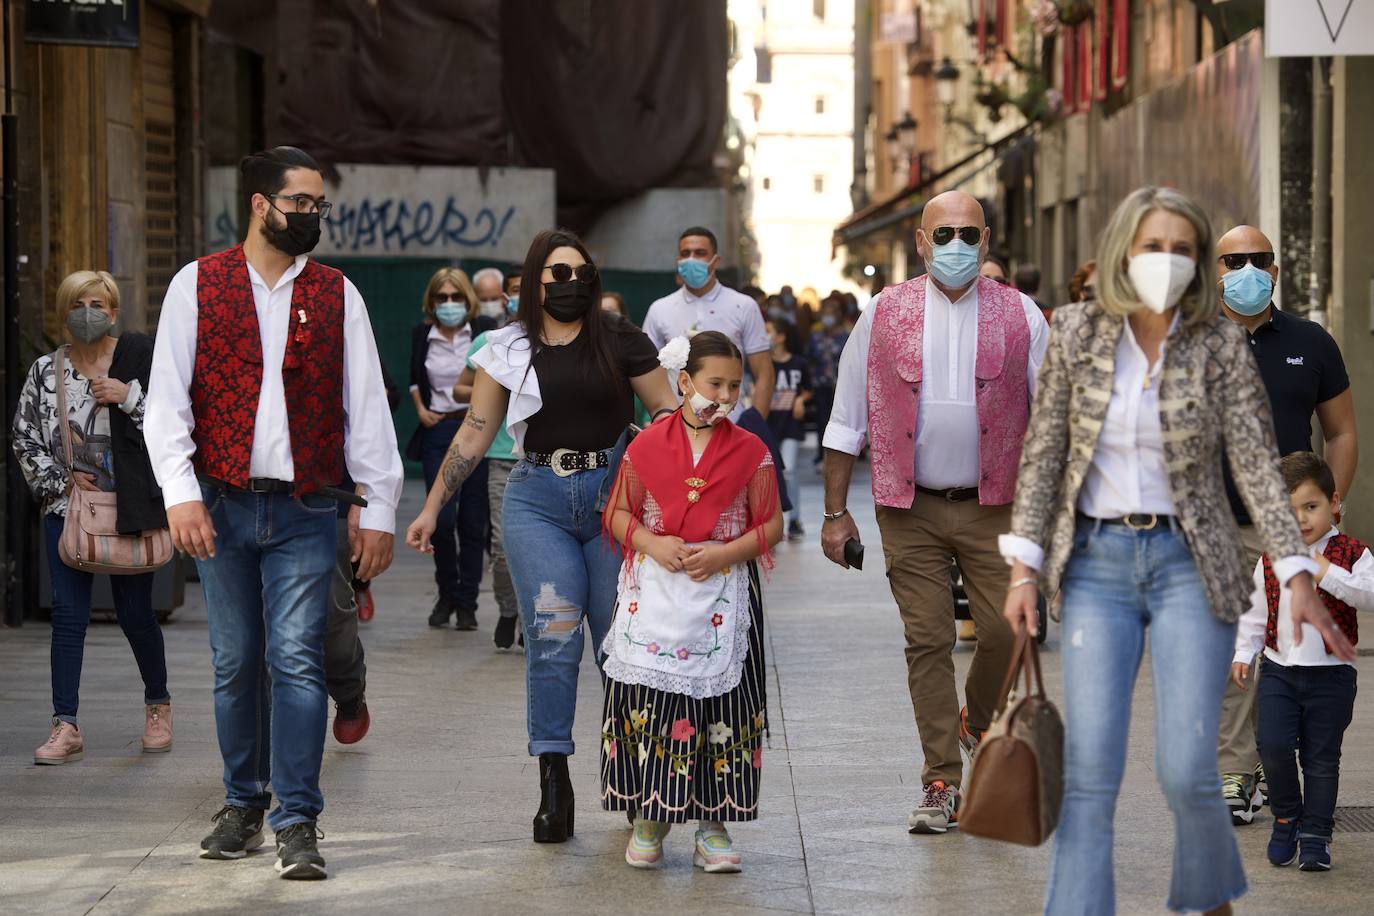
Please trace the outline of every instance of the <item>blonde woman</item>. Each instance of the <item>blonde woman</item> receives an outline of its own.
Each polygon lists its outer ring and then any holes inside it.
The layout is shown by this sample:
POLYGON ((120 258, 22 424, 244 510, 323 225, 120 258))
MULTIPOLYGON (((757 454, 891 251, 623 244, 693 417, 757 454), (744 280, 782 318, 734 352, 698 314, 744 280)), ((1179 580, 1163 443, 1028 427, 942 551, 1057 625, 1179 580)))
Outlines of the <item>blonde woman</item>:
POLYGON ((1317 570, 1298 531, 1280 475, 1268 400, 1242 328, 1219 316, 1211 226, 1200 208, 1177 190, 1147 187, 1134 191, 1117 209, 1099 242, 1097 300, 1057 309, 1024 446, 1010 532, 1000 540, 1012 568, 1005 615, 1013 626, 1037 630, 1036 592, 1062 593, 1066 789, 1046 901, 1047 914, 1110 914, 1115 908, 1112 860, 1113 815, 1125 763, 1133 687, 1148 635, 1154 694, 1157 772, 1174 819, 1175 843, 1169 909, 1227 914, 1247 885, 1217 772, 1217 732, 1237 622, 1247 605, 1251 584, 1221 477, 1222 446, 1279 578, 1291 587, 1294 624, 1313 623, 1341 658, 1353 658, 1353 648, 1315 597, 1312 574, 1317 570))
MULTIPOLYGON (((413 329, 410 368, 410 392, 420 423, 406 449, 407 458, 422 462, 426 488, 432 488, 446 453, 469 408, 470 389, 458 389, 472 343, 471 321, 478 313, 478 297, 466 272, 449 266, 435 272, 426 287, 422 304, 424 321, 413 329)), ((488 521, 487 464, 482 460, 460 490, 453 494, 440 511, 433 540, 437 599, 428 619, 430 627, 446 627, 455 614, 457 630, 477 630, 476 612, 488 521)))
MULTIPOLYGON (((28 373, 13 423, 13 446, 28 485, 41 506, 53 600, 51 657, 53 709, 51 736, 34 752, 34 764, 63 764, 81 759, 85 744, 78 725, 78 695, 86 631, 91 609, 93 574, 64 565, 57 551, 67 509, 69 486, 117 493, 117 526, 121 534, 166 527, 162 496, 154 479, 143 442, 144 401, 152 360, 153 338, 130 331, 110 336, 119 316, 119 292, 113 277, 107 272, 80 271, 67 276, 57 289, 56 304, 72 343, 64 347, 62 379, 56 378, 56 352, 39 357, 28 373), (66 416, 59 416, 56 384, 65 385, 66 416), (70 431, 72 463, 68 467, 62 429, 70 431)), ((141 746, 145 752, 169 752, 172 742, 172 718, 163 639, 151 602, 154 573, 110 577, 118 621, 131 647, 144 684, 144 729, 141 746)))

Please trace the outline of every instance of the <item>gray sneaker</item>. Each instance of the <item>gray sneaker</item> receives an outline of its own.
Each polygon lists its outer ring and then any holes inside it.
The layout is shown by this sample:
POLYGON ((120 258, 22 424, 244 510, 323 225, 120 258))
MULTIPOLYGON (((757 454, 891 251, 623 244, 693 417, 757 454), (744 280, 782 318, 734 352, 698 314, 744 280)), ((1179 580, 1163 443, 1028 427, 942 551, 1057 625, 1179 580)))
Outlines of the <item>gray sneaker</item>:
POLYGON ((962 796, 958 787, 948 785, 942 781, 936 781, 925 786, 922 800, 919 806, 913 810, 908 820, 909 832, 915 834, 942 834, 957 826, 958 812, 962 796))
POLYGON ((1222 774, 1222 795, 1229 811, 1234 826, 1248 825, 1253 822, 1254 817, 1262 805, 1263 801, 1254 777, 1249 774, 1222 774))

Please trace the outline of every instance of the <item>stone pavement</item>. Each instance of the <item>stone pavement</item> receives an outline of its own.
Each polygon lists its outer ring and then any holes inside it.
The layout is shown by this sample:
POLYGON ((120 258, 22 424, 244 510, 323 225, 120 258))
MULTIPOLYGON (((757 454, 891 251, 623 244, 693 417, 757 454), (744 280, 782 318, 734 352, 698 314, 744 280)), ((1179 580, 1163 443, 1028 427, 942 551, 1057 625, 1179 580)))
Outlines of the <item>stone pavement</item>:
MULTIPOLYGON (((1032 914, 1039 911, 1050 853, 961 837, 909 837, 904 822, 919 793, 919 750, 906 689, 899 622, 884 579, 881 552, 865 483, 856 480, 852 502, 870 548, 866 572, 845 572, 825 562, 814 539, 782 546, 766 593, 772 734, 765 756, 762 819, 734 830, 747 869, 739 876, 706 876, 691 869, 691 830, 669 835, 665 870, 633 872, 621 860, 628 831, 622 815, 601 812, 596 800, 600 686, 589 659, 582 672, 574 774, 579 806, 576 837, 564 846, 532 845, 529 822, 537 805, 537 764, 525 755, 523 658, 493 649, 494 604, 483 592, 480 633, 431 630, 424 621, 434 595, 428 560, 406 551, 376 587, 378 617, 364 628, 374 725, 366 740, 347 749, 328 739, 322 776, 327 808, 320 821, 331 878, 320 884, 277 880, 270 846, 240 862, 202 862, 194 853, 222 801, 203 605, 197 587, 166 631, 177 745, 167 756, 140 754, 141 692, 128 646, 114 624, 93 625, 88 638, 83 686, 84 761, 59 768, 34 767, 30 751, 46 736, 49 705, 48 628, 40 622, 0 633, 0 912, 133 914, 242 912, 573 913, 661 910, 675 914, 768 912, 1032 914)), ((1130 760, 1118 816, 1117 873, 1120 913, 1163 913, 1172 855, 1172 823, 1153 778, 1152 706, 1147 664, 1136 689, 1130 760)), ((1276 914, 1374 912, 1366 891, 1374 833, 1337 833, 1335 870, 1325 875, 1273 869, 1264 860, 1268 813, 1239 833, 1252 888, 1237 912, 1276 914)), ((1374 805, 1374 710, 1361 701, 1344 747, 1342 805, 1374 805)), ((803 471, 805 519, 820 515, 819 479, 803 471)), ((1044 665, 1052 696, 1061 688, 1054 627, 1044 665)), ((411 483, 401 511, 404 526, 417 509, 423 493, 411 483)), ((971 653, 961 645, 955 659, 965 672, 971 653)))

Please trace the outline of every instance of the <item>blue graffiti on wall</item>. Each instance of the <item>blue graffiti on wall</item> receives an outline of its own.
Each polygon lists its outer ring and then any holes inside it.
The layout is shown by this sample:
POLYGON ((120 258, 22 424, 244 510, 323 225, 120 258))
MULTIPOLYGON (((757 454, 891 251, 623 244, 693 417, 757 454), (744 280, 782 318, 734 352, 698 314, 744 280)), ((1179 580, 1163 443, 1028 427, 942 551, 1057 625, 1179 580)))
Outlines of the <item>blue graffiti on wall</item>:
POLYGON ((460 207, 456 198, 450 196, 441 204, 426 200, 413 207, 404 199, 386 198, 375 201, 367 197, 357 204, 343 203, 337 204, 326 225, 330 245, 347 252, 392 251, 404 252, 414 248, 444 247, 452 245, 470 248, 498 244, 515 211, 515 206, 506 207, 504 214, 485 206, 470 215, 460 207))
POLYGON ((239 229, 236 218, 228 206, 212 219, 210 237, 207 244, 210 251, 217 251, 231 247, 237 244, 240 238, 239 229))

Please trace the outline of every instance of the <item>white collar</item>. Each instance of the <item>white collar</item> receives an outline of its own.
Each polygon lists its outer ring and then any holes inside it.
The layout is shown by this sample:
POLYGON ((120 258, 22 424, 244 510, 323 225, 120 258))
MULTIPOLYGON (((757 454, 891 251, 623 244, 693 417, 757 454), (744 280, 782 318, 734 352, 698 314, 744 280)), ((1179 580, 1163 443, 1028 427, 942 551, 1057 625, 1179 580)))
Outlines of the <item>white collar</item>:
POLYGON ((976 306, 978 283, 976 279, 959 299, 952 301, 947 296, 927 273, 927 302, 934 298, 936 302, 952 307, 957 307, 965 302, 976 306))
POLYGON ((1323 553, 1328 544, 1330 539, 1340 534, 1339 529, 1333 525, 1323 537, 1316 542, 1309 546, 1309 552, 1313 557, 1323 553))
POLYGON ((701 301, 713 302, 718 298, 722 285, 718 279, 713 277, 711 287, 704 293, 699 296, 692 293, 685 285, 680 288, 685 302, 690 303, 701 301))
MULTIPOLYGON (((444 336, 436 319, 430 326, 430 331, 427 337, 429 341, 439 340, 445 343, 451 343, 454 342, 444 336)), ((465 335, 470 335, 470 325, 466 323, 455 330, 454 341, 465 335)))
MULTIPOLYGON (((298 255, 294 260, 292 265, 282 274, 275 287, 271 288, 268 292, 274 292, 285 284, 293 281, 300 274, 309 258, 309 255, 298 255)), ((247 266, 251 283, 267 288, 266 281, 256 270, 245 256, 245 262, 247 266)))

